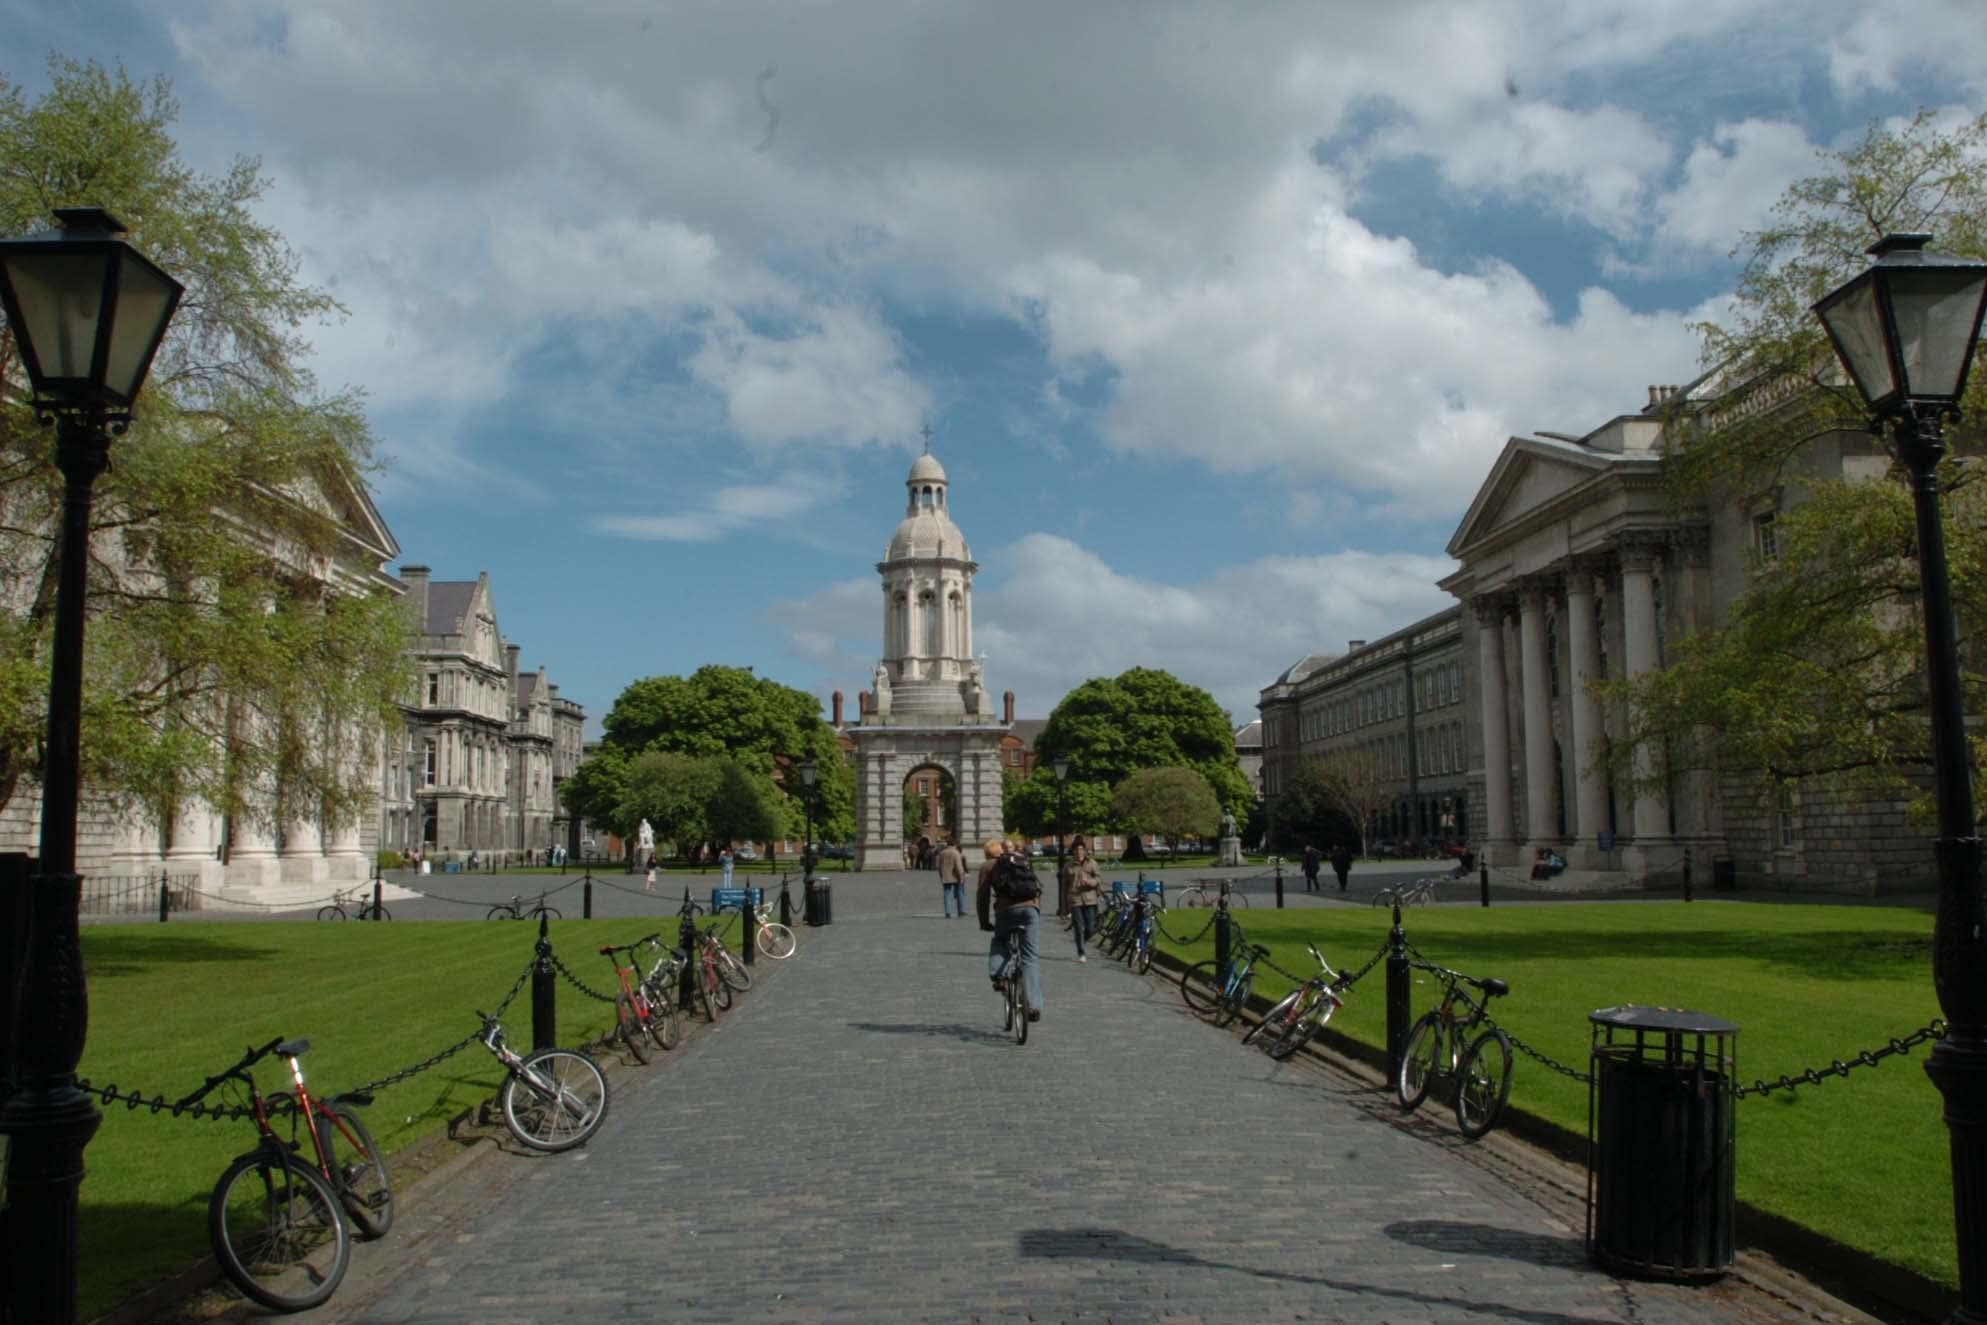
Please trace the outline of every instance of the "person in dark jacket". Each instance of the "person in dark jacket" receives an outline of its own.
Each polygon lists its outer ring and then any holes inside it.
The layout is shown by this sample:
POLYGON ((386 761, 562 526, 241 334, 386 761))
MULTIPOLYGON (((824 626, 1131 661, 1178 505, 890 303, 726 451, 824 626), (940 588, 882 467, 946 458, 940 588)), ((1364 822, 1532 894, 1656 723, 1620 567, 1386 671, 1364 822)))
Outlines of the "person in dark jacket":
POLYGON ((997 990, 1002 988, 1001 973, 1006 961, 1006 947, 1009 934, 1019 929, 1021 936, 1020 958, 1024 992, 1030 1020, 1040 1020, 1042 1004, 1039 958, 1040 891, 1031 899, 1010 899, 997 896, 994 887, 994 875, 1001 867, 1001 856, 1013 849, 999 839, 989 839, 985 844, 986 862, 979 871, 976 895, 976 909, 981 929, 992 934, 989 950, 989 975, 997 990))
POLYGON ((1331 856, 1331 861, 1341 893, 1346 891, 1350 869, 1353 861, 1353 854, 1349 845, 1342 840, 1334 845, 1331 856))
POLYGON ((1314 892, 1318 890, 1318 878, 1321 866, 1321 855, 1315 845, 1307 844, 1302 854, 1302 871, 1305 879, 1307 892, 1314 892))

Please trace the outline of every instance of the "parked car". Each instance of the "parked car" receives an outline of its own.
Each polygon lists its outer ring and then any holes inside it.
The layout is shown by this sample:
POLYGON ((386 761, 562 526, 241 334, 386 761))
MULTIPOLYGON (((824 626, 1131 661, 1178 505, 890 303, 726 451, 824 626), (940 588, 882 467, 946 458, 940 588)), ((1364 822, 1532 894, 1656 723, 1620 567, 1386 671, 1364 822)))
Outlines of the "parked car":
POLYGON ((853 843, 829 843, 822 845, 819 849, 819 854, 822 859, 853 860, 855 853, 853 843))
POLYGON ((733 855, 735 860, 744 861, 755 861, 759 859, 759 854, 754 846, 750 844, 744 844, 733 848, 733 855))

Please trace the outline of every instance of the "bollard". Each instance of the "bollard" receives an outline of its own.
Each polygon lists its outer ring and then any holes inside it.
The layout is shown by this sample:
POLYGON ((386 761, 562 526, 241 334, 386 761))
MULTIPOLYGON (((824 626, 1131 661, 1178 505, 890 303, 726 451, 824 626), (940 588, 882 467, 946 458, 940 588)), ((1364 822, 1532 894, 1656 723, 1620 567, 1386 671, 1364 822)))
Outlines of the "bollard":
POLYGON ((1487 909, 1490 905, 1490 881, 1489 868, 1487 862, 1480 866, 1480 898, 1482 907, 1487 909))
POLYGON ((375 920, 379 920, 384 916, 383 905, 383 880, 377 873, 373 885, 373 915, 375 920))
POLYGON ((696 986, 692 975, 698 964, 697 941, 697 931, 693 918, 686 913, 679 919, 678 945, 686 956, 680 975, 678 998, 679 1007, 685 1010, 686 1017, 696 993, 696 986))
POLYGON ((1692 888, 1692 870, 1691 863, 1687 858, 1683 863, 1682 869, 1683 897, 1687 903, 1693 901, 1692 888))
POLYGON ((1284 909, 1285 905, 1283 880, 1280 859, 1278 859, 1275 870, 1275 904, 1277 909, 1284 909))
POLYGON ((789 876, 782 872, 779 907, 780 923, 791 928, 792 921, 792 910, 789 889, 789 876))
POLYGON ((747 967, 755 965, 755 954, 756 944, 752 941, 756 933, 755 909, 752 898, 752 889, 748 887, 745 891, 742 914, 743 918, 742 959, 747 967))
POLYGON ((167 923, 169 908, 169 876, 162 870, 159 888, 159 923, 167 923))
POLYGON ((582 898, 584 919, 593 919, 593 885, 589 875, 583 881, 583 894, 582 898))
POLYGON ((548 917, 540 916, 532 979, 532 1019, 534 1051, 555 1047, 556 1042, 556 1011, 551 946, 548 934, 548 917))
POLYGON ((1393 925, 1389 938, 1390 948, 1387 964, 1386 1014, 1387 1018, 1387 1070, 1389 1083, 1398 1081, 1410 1022, 1411 1005, 1410 970, 1401 923, 1400 907, 1397 901, 1393 908, 1393 925))
POLYGON ((1214 919, 1216 980, 1225 987, 1231 958, 1230 919, 1225 898, 1218 903, 1214 919))

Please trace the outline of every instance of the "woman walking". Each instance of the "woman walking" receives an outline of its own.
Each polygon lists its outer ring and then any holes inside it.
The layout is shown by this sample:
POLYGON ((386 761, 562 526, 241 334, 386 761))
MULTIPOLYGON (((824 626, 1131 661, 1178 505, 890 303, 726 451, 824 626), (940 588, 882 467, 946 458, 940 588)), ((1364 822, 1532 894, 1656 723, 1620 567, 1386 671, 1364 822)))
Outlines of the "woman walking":
POLYGON ((1086 942, 1096 932, 1099 900, 1098 867, 1089 854, 1085 841, 1079 837, 1073 842, 1067 862, 1072 925, 1079 962, 1087 963, 1086 942))

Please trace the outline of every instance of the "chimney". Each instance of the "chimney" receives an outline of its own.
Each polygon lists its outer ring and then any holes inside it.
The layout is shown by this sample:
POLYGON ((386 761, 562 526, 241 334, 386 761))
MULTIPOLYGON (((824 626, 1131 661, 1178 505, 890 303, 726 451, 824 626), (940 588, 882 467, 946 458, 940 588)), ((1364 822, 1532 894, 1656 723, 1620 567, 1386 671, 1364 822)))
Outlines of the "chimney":
POLYGON ((426 634, 428 612, 430 567, 423 565, 406 565, 401 568, 400 577, 408 586, 407 602, 417 630, 426 634))
POLYGON ((1365 646, 1366 641, 1362 639, 1354 639, 1349 641, 1348 646, 1348 653, 1357 651, 1365 646))
POLYGON ((859 720, 865 718, 869 711, 871 699, 870 693, 867 689, 858 691, 858 708, 859 720))
POLYGON ((507 643, 504 647, 506 666, 510 689, 513 697, 517 694, 518 681, 520 646, 507 643))
POLYGON ((1647 389, 1648 393, 1648 406, 1652 408, 1659 402, 1660 398, 1659 388, 1655 385, 1649 385, 1647 389))
POLYGON ((1003 692, 1003 722, 1010 725, 1015 721, 1014 710, 1015 696, 1013 690, 1009 689, 1003 692))
POLYGON ((841 691, 837 690, 832 693, 832 726, 839 730, 844 724, 843 719, 843 695, 841 691))

